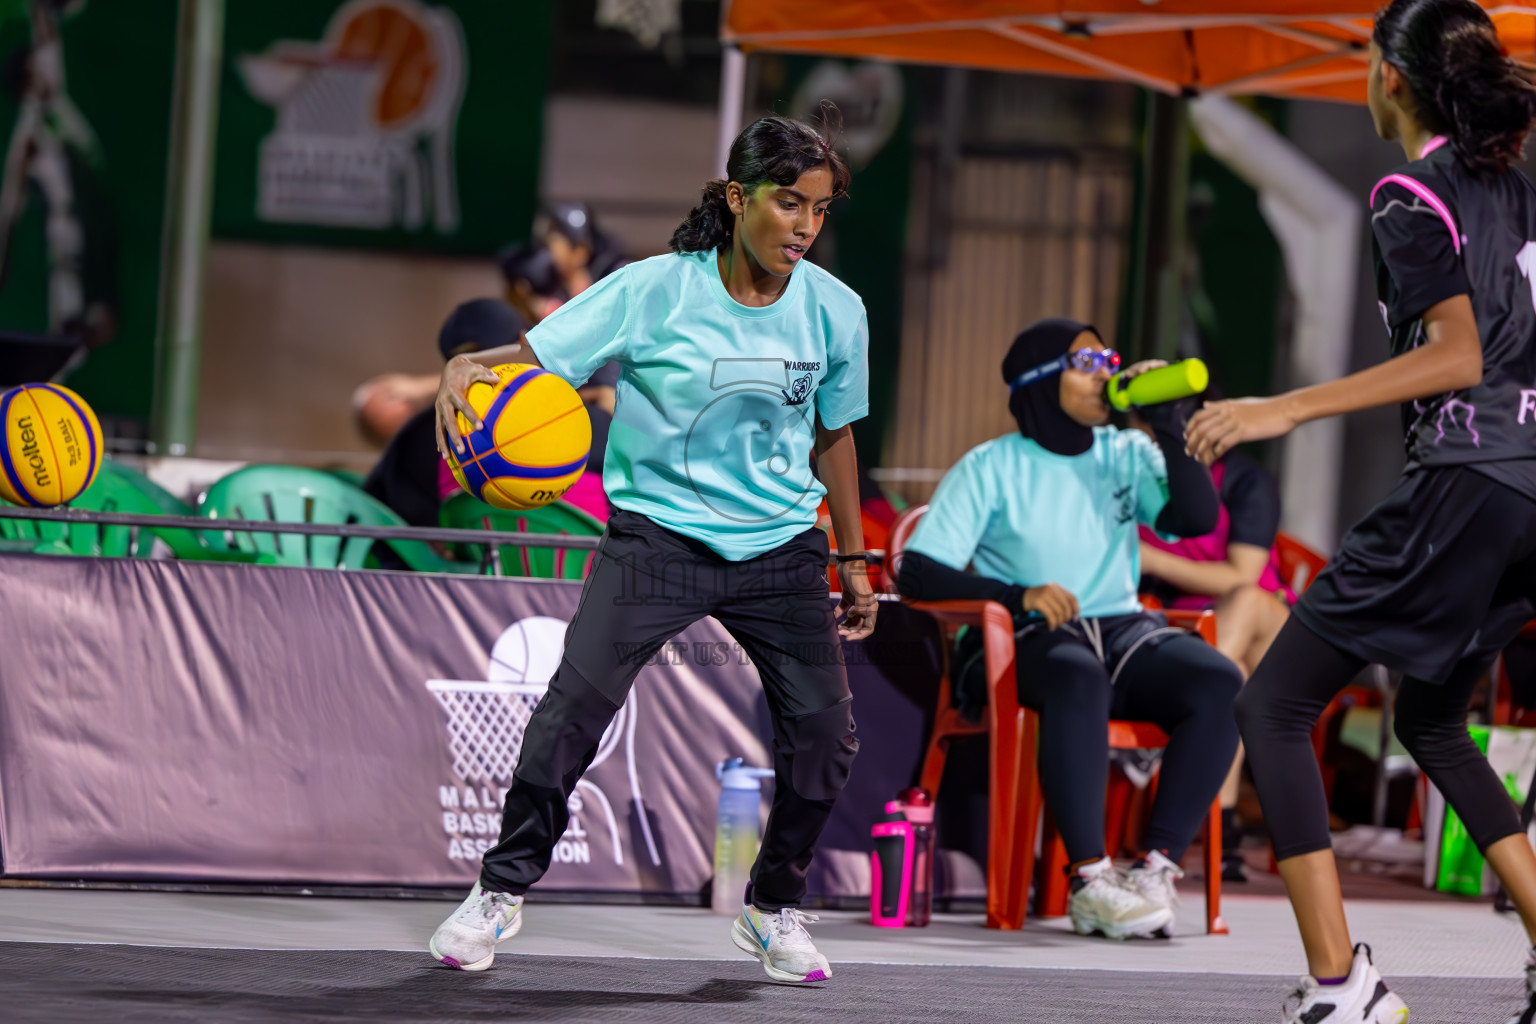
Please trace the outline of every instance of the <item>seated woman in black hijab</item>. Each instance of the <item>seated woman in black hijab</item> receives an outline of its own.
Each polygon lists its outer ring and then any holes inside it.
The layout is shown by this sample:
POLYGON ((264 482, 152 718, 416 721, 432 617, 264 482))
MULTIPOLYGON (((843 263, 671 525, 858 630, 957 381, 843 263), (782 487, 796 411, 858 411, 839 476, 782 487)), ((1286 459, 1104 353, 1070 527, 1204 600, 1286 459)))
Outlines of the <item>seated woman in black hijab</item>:
MULTIPOLYGON (((1182 412, 1173 404, 1142 409, 1157 437, 1109 426, 1104 389, 1119 360, 1090 326, 1066 320, 1045 320, 1020 333, 1002 366, 1019 431, 974 447, 946 474, 896 567, 902 595, 921 600, 990 599, 1011 608, 1019 625, 1016 662, 1019 700, 1040 713, 1039 767, 1045 798, 1068 850, 1072 891, 1068 909, 1077 932, 1118 938, 1172 933, 1179 863, 1221 785, 1239 742, 1232 708, 1242 680, 1236 667, 1207 644, 1139 608, 1138 522, 1177 536, 1198 536, 1214 529, 1219 508, 1209 473, 1184 452, 1182 412), (1159 788, 1144 841, 1145 852, 1127 875, 1111 864, 1104 848, 1104 805, 1108 766, 1107 722, 1112 718, 1152 721, 1169 733, 1159 788)), ((1161 364, 1149 361, 1126 371, 1134 374, 1161 364)))

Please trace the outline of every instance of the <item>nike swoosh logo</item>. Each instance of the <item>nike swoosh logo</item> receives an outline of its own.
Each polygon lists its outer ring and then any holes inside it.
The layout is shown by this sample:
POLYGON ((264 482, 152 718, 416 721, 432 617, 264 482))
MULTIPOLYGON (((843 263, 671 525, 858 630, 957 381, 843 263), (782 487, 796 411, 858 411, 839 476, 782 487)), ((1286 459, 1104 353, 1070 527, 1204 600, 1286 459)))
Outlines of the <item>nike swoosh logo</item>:
POLYGON ((516 911, 504 921, 498 921, 495 931, 495 936, 498 940, 502 935, 504 931, 512 922, 516 917, 516 911))
POLYGON ((764 937, 758 930, 749 915, 742 913, 742 918, 748 925, 754 937, 766 952, 769 947, 769 939, 764 937))

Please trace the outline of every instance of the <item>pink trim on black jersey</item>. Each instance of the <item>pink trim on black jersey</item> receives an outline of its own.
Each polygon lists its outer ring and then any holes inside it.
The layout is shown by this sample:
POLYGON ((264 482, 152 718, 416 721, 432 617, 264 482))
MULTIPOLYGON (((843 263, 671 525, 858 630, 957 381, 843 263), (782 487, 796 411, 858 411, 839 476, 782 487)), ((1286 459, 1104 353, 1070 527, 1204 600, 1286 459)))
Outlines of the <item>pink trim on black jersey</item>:
POLYGON ((1461 237, 1453 217, 1445 203, 1420 181, 1401 174, 1390 174, 1379 181, 1370 194, 1369 204, 1374 207, 1376 196, 1382 187, 1390 183, 1402 186, 1426 203, 1441 217, 1451 234, 1454 250, 1459 255, 1461 251, 1461 237))
POLYGON ((1423 148, 1420 155, 1420 159, 1427 157, 1435 150, 1448 143, 1447 137, 1440 135, 1436 135, 1429 140, 1423 148))

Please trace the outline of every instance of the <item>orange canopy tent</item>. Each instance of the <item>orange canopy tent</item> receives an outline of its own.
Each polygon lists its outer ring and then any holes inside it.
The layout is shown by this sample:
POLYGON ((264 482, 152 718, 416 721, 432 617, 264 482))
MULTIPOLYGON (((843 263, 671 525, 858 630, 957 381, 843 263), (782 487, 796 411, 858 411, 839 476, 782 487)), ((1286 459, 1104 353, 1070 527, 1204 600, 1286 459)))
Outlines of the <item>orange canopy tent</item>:
MULTIPOLYGON (((742 48, 845 56, 1128 81, 1168 94, 1265 94, 1364 102, 1368 41, 1378 0, 732 0, 722 25, 722 41, 742 48)), ((1528 66, 1536 59, 1536 0, 1480 0, 1493 17, 1508 53, 1528 66)))

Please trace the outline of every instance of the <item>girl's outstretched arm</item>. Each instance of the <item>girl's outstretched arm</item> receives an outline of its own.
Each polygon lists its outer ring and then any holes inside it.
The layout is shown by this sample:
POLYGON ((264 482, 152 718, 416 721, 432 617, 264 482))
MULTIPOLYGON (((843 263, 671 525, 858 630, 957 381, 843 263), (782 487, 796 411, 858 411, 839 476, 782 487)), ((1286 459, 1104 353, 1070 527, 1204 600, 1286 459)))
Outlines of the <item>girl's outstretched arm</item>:
POLYGON ((1459 391, 1479 384, 1483 373, 1481 341, 1469 296, 1460 294, 1435 304, 1422 315, 1425 344, 1370 368, 1327 383, 1302 388, 1274 397, 1209 403, 1192 418, 1185 434, 1189 452, 1208 465, 1237 444, 1281 436, 1300 424, 1315 419, 1459 391))
MULTIPOLYGON (((817 467, 820 478, 827 490, 827 498, 833 532, 837 539, 840 555, 864 551, 858 487, 857 460, 851 429, 846 425, 834 430, 826 430, 817 416, 817 467)), ((844 639, 861 639, 870 635, 874 628, 878 602, 869 579, 867 562, 862 561, 839 562, 838 569, 842 599, 840 610, 845 614, 838 630, 844 639)))

